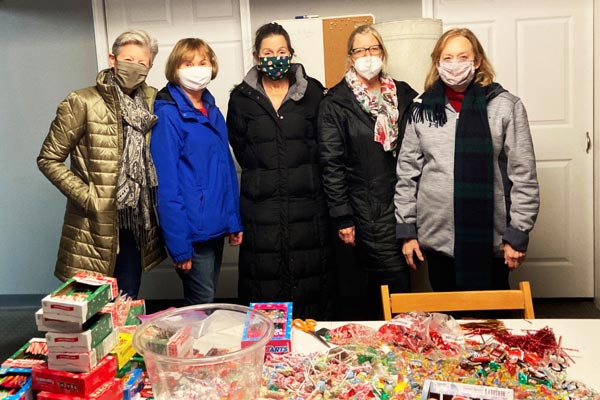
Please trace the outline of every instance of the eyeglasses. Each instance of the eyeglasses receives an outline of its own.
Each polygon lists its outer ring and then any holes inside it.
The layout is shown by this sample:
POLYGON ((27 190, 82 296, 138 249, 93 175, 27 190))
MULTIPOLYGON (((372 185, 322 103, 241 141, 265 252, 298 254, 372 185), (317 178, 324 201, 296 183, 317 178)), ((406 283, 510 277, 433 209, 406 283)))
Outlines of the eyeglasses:
POLYGON ((368 51, 370 55, 380 55, 382 51, 382 46, 380 45, 376 45, 366 48, 357 48, 351 49, 350 54, 353 56, 360 56, 360 57, 364 56, 368 51))

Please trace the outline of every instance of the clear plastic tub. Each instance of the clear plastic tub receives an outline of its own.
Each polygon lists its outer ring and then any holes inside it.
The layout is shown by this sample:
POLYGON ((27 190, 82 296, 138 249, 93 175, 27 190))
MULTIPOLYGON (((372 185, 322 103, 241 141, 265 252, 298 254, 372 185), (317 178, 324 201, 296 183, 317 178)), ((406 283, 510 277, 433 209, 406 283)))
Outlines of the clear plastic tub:
POLYGON ((188 400, 257 399, 259 395, 266 344, 272 337, 274 329, 272 320, 262 313, 243 306, 228 304, 206 304, 186 307, 162 313, 144 323, 137 329, 133 339, 134 347, 144 358, 155 400, 188 400), (242 340, 245 324, 251 329, 253 341, 242 348, 242 340))

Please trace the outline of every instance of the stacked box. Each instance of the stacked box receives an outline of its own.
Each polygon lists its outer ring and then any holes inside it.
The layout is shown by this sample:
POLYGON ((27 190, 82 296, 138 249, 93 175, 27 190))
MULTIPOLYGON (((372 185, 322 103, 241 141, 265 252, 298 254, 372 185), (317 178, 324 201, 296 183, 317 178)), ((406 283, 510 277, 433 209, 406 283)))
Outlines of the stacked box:
MULTIPOLYGON (((48 348, 47 364, 33 372, 33 387, 46 393, 46 398, 59 398, 52 395, 79 396, 83 398, 95 398, 93 392, 116 376, 116 358, 107 356, 118 341, 118 331, 114 329, 113 313, 103 313, 99 312, 118 294, 116 279, 88 273, 79 273, 42 299, 42 310, 36 313, 36 321, 39 327, 47 331, 45 336, 48 348)), ((108 385, 100 391, 100 398, 111 397, 112 386, 108 385)))
POLYGON ((57 369, 72 372, 89 372, 108 354, 112 351, 118 340, 118 330, 112 330, 102 341, 97 344, 89 351, 77 352, 72 352, 65 350, 50 350, 48 357, 48 367, 51 369, 57 369))
POLYGON ((115 377, 117 366, 115 357, 108 355, 102 359, 100 363, 88 373, 76 373, 53 369, 43 365, 37 365, 33 367, 31 371, 32 377, 32 386, 34 390, 50 392, 56 394, 63 394, 82 397, 88 396, 95 392, 98 388, 115 377))
POLYGON ((121 400, 123 397, 122 380, 115 379, 105 383, 88 396, 77 396, 53 393, 45 391, 40 392, 36 395, 38 400, 121 400))
POLYGON ((45 336, 49 353, 65 351, 72 352, 89 352, 101 342, 114 330, 112 318, 109 314, 97 314, 90 319, 83 327, 82 331, 73 333, 67 332, 47 332, 45 336))
POLYGON ((43 318, 65 321, 84 323, 94 315, 99 312, 101 308, 111 301, 113 293, 112 285, 107 283, 98 285, 98 281, 95 275, 90 275, 88 280, 85 275, 79 275, 67 281, 57 289, 42 299, 43 318))
MULTIPOLYGON (((267 344, 265 349, 266 353, 287 353, 292 351, 292 302, 285 302, 283 303, 250 303, 249 307, 256 310, 260 310, 272 319, 275 327, 275 330, 272 338, 267 344)), ((242 347, 246 347, 250 345, 259 338, 253 333, 250 321, 246 321, 243 334, 242 343, 242 347)))
POLYGON ((32 391, 32 381, 29 368, 0 368, 0 398, 6 400, 30 400, 33 398, 32 391))
POLYGON ((111 351, 111 354, 115 356, 117 359, 118 370, 121 370, 125 365, 133 356, 135 354, 135 350, 132 343, 133 339, 133 334, 129 332, 121 332, 119 329, 118 338, 118 342, 111 351))

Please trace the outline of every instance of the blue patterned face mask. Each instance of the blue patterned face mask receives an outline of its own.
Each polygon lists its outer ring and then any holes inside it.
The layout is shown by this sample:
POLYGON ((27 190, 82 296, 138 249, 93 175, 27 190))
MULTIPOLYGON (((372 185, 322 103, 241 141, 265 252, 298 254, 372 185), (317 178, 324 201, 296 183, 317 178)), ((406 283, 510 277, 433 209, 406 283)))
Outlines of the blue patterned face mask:
POLYGON ((274 80, 278 80, 282 79, 289 70, 291 65, 291 56, 274 56, 272 57, 259 57, 260 64, 257 66, 258 70, 266 74, 270 79, 274 80))

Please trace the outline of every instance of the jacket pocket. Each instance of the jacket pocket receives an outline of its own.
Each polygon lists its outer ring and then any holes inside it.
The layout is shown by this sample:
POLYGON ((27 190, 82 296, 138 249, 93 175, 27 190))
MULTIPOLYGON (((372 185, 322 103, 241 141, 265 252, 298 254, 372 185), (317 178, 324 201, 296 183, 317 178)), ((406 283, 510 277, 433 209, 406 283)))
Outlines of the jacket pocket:
POLYGON ((98 204, 99 200, 96 188, 93 182, 90 182, 88 186, 88 192, 87 199, 85 205, 85 210, 86 214, 95 215, 98 213, 98 209, 99 205, 98 204))
POLYGON ((200 188, 193 188, 190 192, 189 196, 186 202, 186 205, 188 217, 188 222, 190 225, 192 233, 196 233, 202 231, 204 226, 203 221, 205 198, 203 190, 200 188))

